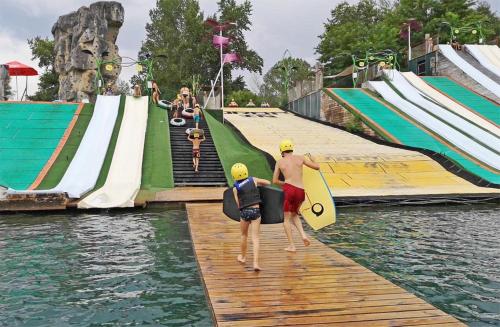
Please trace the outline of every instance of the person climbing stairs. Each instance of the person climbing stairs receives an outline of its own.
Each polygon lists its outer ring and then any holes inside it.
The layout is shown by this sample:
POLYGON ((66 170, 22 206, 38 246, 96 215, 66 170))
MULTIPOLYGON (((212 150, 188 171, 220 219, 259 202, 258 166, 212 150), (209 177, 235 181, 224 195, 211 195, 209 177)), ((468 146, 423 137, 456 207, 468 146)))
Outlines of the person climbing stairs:
POLYGON ((202 119, 198 127, 204 130, 206 140, 200 144, 201 154, 199 168, 199 172, 194 172, 192 157, 192 144, 187 139, 186 129, 195 127, 193 119, 187 119, 185 126, 170 126, 170 133, 174 181, 175 186, 226 186, 227 182, 223 168, 218 155, 206 121, 202 119))

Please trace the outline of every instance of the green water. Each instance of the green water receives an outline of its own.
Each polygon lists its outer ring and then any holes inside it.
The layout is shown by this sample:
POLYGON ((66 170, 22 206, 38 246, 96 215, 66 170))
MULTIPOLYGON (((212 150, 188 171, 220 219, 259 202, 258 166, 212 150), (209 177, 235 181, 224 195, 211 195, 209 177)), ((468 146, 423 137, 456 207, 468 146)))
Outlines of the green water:
POLYGON ((99 214, 73 213, 42 215, 0 215, 0 326, 212 326, 211 315, 207 305, 193 253, 187 224, 185 211, 177 209, 149 209, 145 211, 114 211, 99 214))
POLYGON ((316 237, 340 252, 461 320, 471 326, 500 326, 500 206, 496 205, 462 206, 377 208, 363 209, 339 209, 337 224, 317 232, 316 237))

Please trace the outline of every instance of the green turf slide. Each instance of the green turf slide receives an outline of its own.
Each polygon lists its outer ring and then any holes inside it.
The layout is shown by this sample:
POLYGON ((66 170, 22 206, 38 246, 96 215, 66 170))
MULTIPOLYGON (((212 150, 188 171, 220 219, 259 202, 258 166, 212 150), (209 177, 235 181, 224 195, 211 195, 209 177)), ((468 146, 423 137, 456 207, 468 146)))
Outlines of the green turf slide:
POLYGON ((78 106, 77 104, 33 103, 20 103, 0 102, 0 184, 18 190, 25 190, 34 182, 38 175, 52 155, 73 118, 78 106))
POLYGON ((499 125, 500 123, 500 106, 489 100, 475 93, 469 89, 457 83, 446 77, 422 77, 424 81, 443 93, 444 93, 449 97, 461 103, 485 118, 499 125))
POLYGON ((245 164, 249 168, 249 173, 253 176, 270 180, 272 179, 272 171, 267 160, 265 155, 259 150, 250 145, 243 139, 227 124, 223 124, 215 118, 209 113, 204 115, 207 122, 226 176, 229 185, 233 185, 234 181, 231 175, 231 168, 234 163, 240 162, 245 164))
POLYGON ((149 104, 148 123, 143 158, 142 173, 141 190, 147 190, 154 191, 174 187, 172 159, 171 152, 168 112, 153 104, 149 104))
POLYGON ((398 110, 392 108, 384 102, 375 98, 366 91, 359 89, 327 89, 326 92, 331 96, 345 105, 345 107, 359 117, 370 126, 376 126, 376 131, 382 136, 387 139, 395 141, 405 145, 431 150, 446 156, 453 161, 466 170, 491 183, 500 184, 500 175, 479 165, 468 157, 452 149, 446 144, 441 142, 435 138, 425 129, 417 125, 408 117, 398 110))

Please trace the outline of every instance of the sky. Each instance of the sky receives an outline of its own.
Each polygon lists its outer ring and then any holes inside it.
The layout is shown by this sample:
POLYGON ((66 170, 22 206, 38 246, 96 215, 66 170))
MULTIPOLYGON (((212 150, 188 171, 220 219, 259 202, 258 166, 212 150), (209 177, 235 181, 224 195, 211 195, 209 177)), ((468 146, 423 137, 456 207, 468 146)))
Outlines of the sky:
MULTIPOLYGON (((282 58, 285 51, 289 50, 292 56, 302 58, 313 64, 316 58, 315 49, 319 41, 318 36, 323 33, 324 25, 330 15, 330 11, 342 0, 252 0, 253 8, 252 23, 252 30, 246 33, 248 43, 264 60, 264 73, 282 58)), ((51 29, 58 17, 76 10, 82 6, 86 6, 96 1, 76 0, 0 0, 0 63, 16 60, 35 67, 39 70, 36 62, 31 60, 31 53, 26 40, 35 36, 52 37, 51 29)), ((149 19, 149 10, 155 6, 156 0, 121 0, 125 10, 125 20, 118 37, 117 43, 120 55, 135 58, 145 37, 145 26, 149 19)), ((201 8, 205 16, 215 13, 217 8, 216 0, 199 0, 201 8)), ((234 76, 241 74, 245 76, 248 87, 255 90, 258 83, 259 77, 252 73, 235 71, 234 76)), ((120 78, 127 81, 134 73, 134 67, 123 69, 120 78)), ((37 78, 30 78, 28 85, 30 95, 37 89, 37 78)), ((493 10, 500 12, 500 0, 488 0, 493 10)), ((19 90, 24 89, 24 79, 19 79, 19 90)), ((348 0, 353 4, 357 0, 348 0)))

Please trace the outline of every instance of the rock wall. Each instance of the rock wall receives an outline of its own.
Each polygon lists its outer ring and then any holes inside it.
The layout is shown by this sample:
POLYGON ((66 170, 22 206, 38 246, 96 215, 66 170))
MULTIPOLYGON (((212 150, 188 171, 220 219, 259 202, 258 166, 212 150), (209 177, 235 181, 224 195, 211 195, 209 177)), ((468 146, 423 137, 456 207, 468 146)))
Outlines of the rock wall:
MULTIPOLYGON (((84 99, 95 101, 97 92, 96 77, 96 59, 109 60, 114 60, 121 64, 121 58, 118 53, 118 48, 115 43, 121 26, 124 20, 124 9, 120 3, 112 1, 100 1, 92 4, 88 7, 83 6, 76 11, 59 17, 52 29, 55 41, 55 68, 59 76, 60 87, 59 92, 59 99, 69 101, 80 101, 84 99)), ((104 77, 105 83, 111 83, 116 92, 116 82, 121 70, 121 65, 114 65, 112 71, 107 71, 101 66, 101 71, 104 77)))

